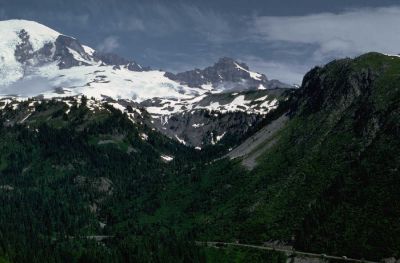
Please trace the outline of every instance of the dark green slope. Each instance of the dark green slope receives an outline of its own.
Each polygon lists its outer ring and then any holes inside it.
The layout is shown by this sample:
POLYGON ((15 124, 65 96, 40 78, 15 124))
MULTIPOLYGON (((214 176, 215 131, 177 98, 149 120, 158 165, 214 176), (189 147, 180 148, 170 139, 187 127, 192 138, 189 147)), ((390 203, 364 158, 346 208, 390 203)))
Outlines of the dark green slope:
POLYGON ((72 108, 68 115, 64 113, 63 103, 55 101, 44 101, 36 106, 36 110, 26 123, 17 125, 15 121, 30 102, 21 103, 18 111, 7 108, 3 110, 1 119, 5 126, 0 129, 0 254, 12 262, 123 262, 127 256, 131 262, 136 262, 140 259, 144 262, 156 261, 160 257, 183 260, 188 254, 195 259, 197 250, 191 252, 190 245, 176 245, 180 242, 173 232, 169 230, 167 240, 160 241, 161 237, 156 231, 147 229, 137 221, 140 213, 151 213, 159 206, 158 199, 152 197, 161 193, 168 182, 168 178, 177 178, 181 174, 185 174, 202 159, 198 152, 174 142, 142 125, 133 123, 119 111, 109 107, 97 112, 92 112, 83 104, 72 108), (108 247, 85 237, 98 235, 113 236, 108 247), (173 161, 165 162, 160 155, 175 156, 173 161), (149 136, 146 141, 141 137, 142 132, 149 136), (159 253, 151 253, 159 248, 159 253))
POLYGON ((232 199, 232 204, 243 204, 246 216, 240 221, 237 236, 249 241, 260 241, 272 239, 287 240, 295 239, 295 246, 302 250, 375 259, 391 256, 398 256, 400 245, 400 202, 400 175, 399 171, 400 159, 398 154, 400 147, 400 58, 371 53, 352 60, 348 59, 335 61, 322 68, 315 68, 306 75, 302 86, 290 100, 288 110, 291 119, 280 132, 278 143, 258 159, 258 168, 248 174, 248 182, 238 197, 232 199))
POLYGON ((243 167, 240 160, 218 159, 225 148, 230 147, 234 138, 224 138, 218 148, 205 149, 200 152, 183 146, 142 125, 140 120, 133 124, 127 115, 109 108, 93 112, 83 105, 74 107, 66 114, 61 102, 49 101, 39 104, 27 123, 15 124, 26 115, 22 107, 17 111, 7 108, 2 111, 0 135, 0 254, 12 262, 201 262, 208 260, 212 262, 249 262, 284 262, 285 258, 277 254, 254 253, 250 251, 200 249, 193 244, 194 240, 213 241, 217 240, 259 244, 269 240, 279 240, 290 243, 300 250, 372 259, 400 255, 400 180, 399 176, 400 124, 400 58, 370 53, 354 59, 338 60, 312 70, 305 76, 302 87, 264 120, 266 125, 286 112, 290 118, 278 132, 275 143, 258 157, 256 167, 250 171, 243 167), (94 235, 104 235, 112 237, 99 243, 85 238, 94 235), (164 154, 175 157, 172 162, 165 162, 159 157, 164 154), (149 136, 144 141, 142 133, 149 136))
POLYGON ((325 250, 360 257, 378 258, 393 256, 399 257, 400 249, 400 205, 399 201, 400 193, 400 158, 398 154, 400 146, 400 58, 390 57, 374 53, 370 53, 351 61, 346 60, 334 63, 322 69, 317 69, 306 76, 304 93, 311 92, 313 96, 322 98, 314 102, 302 103, 299 107, 299 118, 303 118, 309 112, 315 112, 311 117, 329 111, 323 119, 319 118, 318 123, 323 124, 309 132, 318 131, 324 133, 321 137, 319 145, 315 145, 317 155, 301 168, 299 172, 310 166, 315 169, 315 162, 320 168, 315 171, 319 178, 312 182, 321 182, 320 193, 312 199, 297 234, 297 247, 304 249, 318 251, 325 250), (321 162, 326 165, 321 167, 321 162))
POLYGON ((275 112, 288 112, 290 119, 278 133, 278 142, 258 158, 258 166, 249 172, 241 167, 240 161, 220 161, 207 166, 200 171, 195 184, 180 185, 169 192, 170 196, 185 193, 185 202, 196 207, 194 214, 194 226, 201 240, 239 240, 244 243, 260 243, 270 240, 281 240, 292 244, 299 250, 337 255, 345 255, 358 258, 379 259, 400 254, 400 205, 399 201, 400 190, 399 156, 400 144, 400 58, 370 53, 354 59, 337 60, 321 68, 315 68, 306 75, 302 86, 289 101, 275 112))

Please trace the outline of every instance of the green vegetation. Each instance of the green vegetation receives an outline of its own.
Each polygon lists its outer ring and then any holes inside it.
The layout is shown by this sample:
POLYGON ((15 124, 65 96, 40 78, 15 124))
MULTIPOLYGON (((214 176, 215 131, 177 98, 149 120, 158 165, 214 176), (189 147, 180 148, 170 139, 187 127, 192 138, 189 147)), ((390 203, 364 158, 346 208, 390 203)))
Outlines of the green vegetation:
POLYGON ((295 246, 297 250, 379 260, 384 257, 400 257, 400 180, 399 176, 400 156, 400 60, 371 52, 354 60, 346 59, 333 62, 322 68, 315 68, 306 75, 302 88, 293 93, 289 100, 265 118, 264 125, 286 112, 291 118, 280 132, 277 143, 258 159, 258 166, 250 172, 242 167, 239 160, 216 160, 233 140, 228 138, 225 145, 199 152, 172 141, 138 122, 132 124, 127 115, 109 106, 102 110, 91 111, 83 104, 73 106, 67 115, 63 103, 51 100, 42 102, 26 123, 19 124, 14 120, 23 118, 25 101, 16 112, 8 105, 3 111, 0 120, 3 124, 0 131, 0 262, 285 262, 286 258, 279 253, 238 248, 208 248, 197 246, 194 241, 218 241, 260 244, 270 240, 279 240, 295 246), (174 156, 173 161, 165 162, 159 157, 163 154, 174 156), (148 140, 141 139, 140 133, 148 134, 148 140), (104 236, 104 240, 98 241, 92 236, 104 236))
POLYGON ((214 248, 209 248, 205 249, 206 262, 225 263, 238 263, 243 262, 262 263, 266 262, 271 263, 285 263, 287 259, 282 253, 272 252, 266 251, 268 252, 262 251, 255 251, 254 249, 234 248, 221 248, 220 249, 214 248))

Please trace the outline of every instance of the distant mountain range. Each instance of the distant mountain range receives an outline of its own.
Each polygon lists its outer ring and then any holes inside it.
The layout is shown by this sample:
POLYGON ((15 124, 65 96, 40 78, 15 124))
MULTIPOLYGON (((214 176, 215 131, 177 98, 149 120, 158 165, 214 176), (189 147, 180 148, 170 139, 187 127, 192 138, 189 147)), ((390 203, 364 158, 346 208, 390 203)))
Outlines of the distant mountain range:
POLYGON ((175 74, 158 70, 154 70, 114 54, 102 53, 82 44, 75 38, 64 35, 36 22, 23 20, 0 21, 0 34, 3 38, 0 42, 0 93, 3 99, 23 100, 29 97, 44 99, 85 96, 101 103, 105 101, 113 102, 117 109, 127 111, 127 105, 147 110, 151 117, 148 124, 174 139, 178 138, 183 143, 200 148, 215 141, 225 133, 242 134, 262 119, 265 114, 277 107, 285 91, 295 87, 273 80, 268 80, 266 75, 251 71, 247 65, 230 58, 222 58, 213 65, 202 70, 198 69, 175 74), (234 114, 242 115, 241 119, 221 129, 221 123, 216 122, 203 113, 211 111, 218 115, 228 116, 234 114))

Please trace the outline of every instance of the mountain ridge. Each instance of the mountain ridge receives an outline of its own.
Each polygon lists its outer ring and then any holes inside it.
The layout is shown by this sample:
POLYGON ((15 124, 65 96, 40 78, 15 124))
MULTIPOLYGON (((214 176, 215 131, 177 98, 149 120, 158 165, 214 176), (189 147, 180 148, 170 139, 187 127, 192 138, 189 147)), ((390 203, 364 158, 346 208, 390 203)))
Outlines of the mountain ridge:
MULTIPOLYGON (((222 133, 243 134, 242 127, 250 127, 256 124, 266 113, 275 108, 284 97, 284 91, 294 87, 282 85, 282 92, 272 91, 277 88, 276 82, 269 82, 264 75, 250 71, 247 65, 230 58, 222 58, 212 66, 204 69, 194 82, 185 83, 184 78, 193 74, 187 72, 175 75, 171 73, 144 67, 132 60, 128 60, 114 54, 102 53, 80 43, 77 39, 62 34, 36 22, 21 20, 0 21, 0 31, 5 36, 0 53, 0 76, 7 76, 0 80, 0 93, 4 98, 12 97, 23 100, 30 97, 45 98, 67 98, 81 95, 101 101, 113 101, 116 108, 123 111, 128 111, 126 106, 131 104, 146 108, 152 119, 148 123, 158 130, 174 139, 186 137, 178 140, 200 148, 213 143, 222 133), (186 125, 185 119, 194 124, 195 120, 191 121, 192 113, 206 111, 225 116, 245 114, 241 121, 229 126, 229 130, 215 130, 217 122, 194 132, 192 128, 186 125), (186 116, 180 121, 168 124, 169 120, 180 119, 182 115, 186 116), (246 91, 252 91, 255 95, 245 97, 246 91), (179 134, 173 134, 173 130, 180 130, 179 134)), ((209 118, 203 118, 202 122, 208 122, 209 118)))

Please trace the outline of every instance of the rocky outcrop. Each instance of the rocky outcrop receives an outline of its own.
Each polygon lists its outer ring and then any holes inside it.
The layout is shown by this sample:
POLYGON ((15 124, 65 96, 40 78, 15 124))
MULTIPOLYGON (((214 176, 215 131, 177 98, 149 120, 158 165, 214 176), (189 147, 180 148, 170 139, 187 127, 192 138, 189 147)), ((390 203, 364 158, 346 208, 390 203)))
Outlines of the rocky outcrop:
POLYGON ((148 125, 156 129, 162 133, 189 146, 198 147, 202 148, 208 145, 216 144, 222 141, 236 143, 248 132, 261 122, 265 118, 266 114, 277 107, 279 103, 287 98, 292 90, 280 89, 261 90, 241 92, 210 94, 197 101, 154 99, 144 101, 140 105, 148 110, 150 114, 148 125))
POLYGON ((91 60, 90 56, 85 52, 82 46, 79 41, 71 37, 60 35, 57 39, 55 43, 55 48, 54 60, 59 61, 58 65, 60 69, 70 68, 74 66, 89 65, 87 62, 77 59, 71 52, 71 50, 76 52, 85 60, 91 60))
POLYGON ((210 112, 206 110, 198 110, 194 111, 175 114, 169 117, 167 122, 163 123, 163 119, 154 119, 152 125, 154 127, 162 133, 189 146, 204 147, 211 144, 215 144, 230 137, 238 139, 244 136, 249 130, 263 119, 262 115, 253 114, 249 114, 242 112, 233 112, 224 114, 216 112, 210 112))
POLYGON ((146 71, 151 69, 147 67, 143 67, 134 61, 131 61, 112 53, 105 53, 96 51, 93 55, 93 58, 98 61, 102 61, 104 63, 108 65, 113 65, 117 68, 121 68, 121 66, 122 66, 132 71, 146 71))

